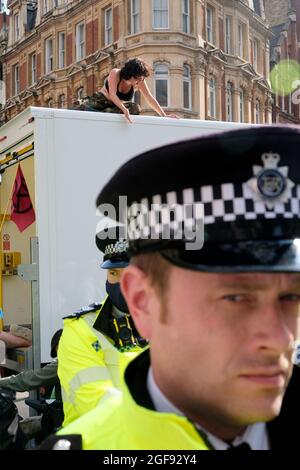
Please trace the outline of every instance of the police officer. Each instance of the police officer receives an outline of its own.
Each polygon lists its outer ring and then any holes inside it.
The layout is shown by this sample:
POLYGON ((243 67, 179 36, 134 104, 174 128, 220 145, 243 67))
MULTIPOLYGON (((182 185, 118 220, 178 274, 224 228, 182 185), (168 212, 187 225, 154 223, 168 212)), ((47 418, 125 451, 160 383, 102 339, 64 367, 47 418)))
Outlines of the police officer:
POLYGON ((98 196, 97 205, 109 203, 117 207, 118 195, 126 195, 131 258, 130 265, 122 274, 121 287, 132 316, 141 335, 149 339, 150 346, 126 367, 124 392, 121 396, 112 398, 59 433, 54 446, 65 439, 63 434, 74 434, 78 441, 82 435, 82 449, 277 449, 284 450, 298 446, 298 435, 292 431, 298 425, 300 384, 299 369, 292 364, 294 343, 299 334, 300 280, 300 132, 297 127, 263 126, 237 130, 181 142, 150 151, 126 163, 112 178, 98 196))
POLYGON ((121 293, 119 280, 122 270, 128 265, 127 248, 127 241, 119 238, 119 228, 113 228, 106 232, 98 233, 96 237, 97 247, 105 254, 101 268, 107 270, 107 280, 106 284, 107 298, 100 304, 93 304, 80 310, 72 315, 65 317, 63 332, 58 353, 58 374, 61 382, 64 412, 64 426, 95 407, 106 393, 120 387, 120 369, 141 350, 141 344, 145 344, 138 334, 130 317, 126 303, 121 293))

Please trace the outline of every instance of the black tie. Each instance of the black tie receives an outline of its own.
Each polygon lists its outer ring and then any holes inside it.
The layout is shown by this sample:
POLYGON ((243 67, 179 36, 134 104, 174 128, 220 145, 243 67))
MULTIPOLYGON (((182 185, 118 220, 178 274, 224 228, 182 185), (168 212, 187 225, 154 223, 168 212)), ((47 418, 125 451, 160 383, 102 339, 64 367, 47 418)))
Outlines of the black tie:
POLYGON ((230 445, 231 446, 227 448, 227 450, 232 451, 248 451, 252 450, 249 444, 245 442, 242 443, 236 446, 230 445))

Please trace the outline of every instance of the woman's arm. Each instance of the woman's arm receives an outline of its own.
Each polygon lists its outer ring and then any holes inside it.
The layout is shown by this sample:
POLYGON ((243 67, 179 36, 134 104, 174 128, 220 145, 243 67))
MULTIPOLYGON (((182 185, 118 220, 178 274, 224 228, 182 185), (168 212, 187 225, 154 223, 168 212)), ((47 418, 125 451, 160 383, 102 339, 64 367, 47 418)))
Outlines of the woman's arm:
POLYGON ((109 87, 108 98, 111 101, 122 111, 126 119, 131 123, 132 123, 128 109, 124 106, 123 102, 120 100, 116 94, 117 92, 117 88, 120 78, 120 69, 112 69, 108 77, 108 83, 109 87))
POLYGON ((160 105, 156 99, 152 94, 149 89, 146 82, 144 81, 138 85, 138 88, 145 98, 147 102, 153 110, 157 112, 157 114, 163 117, 170 117, 179 118, 177 115, 173 114, 167 115, 160 105))

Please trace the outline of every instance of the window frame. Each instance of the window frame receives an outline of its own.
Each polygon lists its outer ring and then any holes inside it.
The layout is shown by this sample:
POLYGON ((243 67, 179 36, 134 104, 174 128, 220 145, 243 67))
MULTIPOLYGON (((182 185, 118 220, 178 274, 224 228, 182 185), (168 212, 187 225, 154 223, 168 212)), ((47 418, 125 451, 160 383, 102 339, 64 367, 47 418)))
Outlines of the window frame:
POLYGON ((294 115, 293 108, 292 93, 291 91, 288 95, 288 114, 293 115, 294 115))
POLYGON ((85 23, 84 21, 80 21, 80 22, 76 24, 75 37, 76 52, 75 56, 76 58, 76 62, 77 62, 84 59, 85 57, 85 40, 86 32, 85 23), (81 40, 81 36, 80 33, 81 29, 83 32, 83 40, 81 40))
MULTIPOLYGON (((169 29, 170 21, 169 14, 170 16, 170 9, 169 0, 165 0, 163 1, 167 2, 167 6, 165 9, 161 9, 155 8, 155 2, 158 0, 152 0, 152 29, 155 30, 164 30, 169 29), (156 17, 155 12, 167 12, 167 18, 166 25, 158 26, 155 25, 155 23, 156 17)), ((162 24, 162 16, 160 19, 162 24)))
POLYGON ((258 98, 256 98, 255 105, 255 124, 259 124, 261 123, 260 108, 260 102, 258 98))
POLYGON ((238 48, 237 52, 239 57, 244 58, 244 23, 240 20, 238 20, 237 31, 238 29, 237 36, 238 34, 237 43, 237 48, 238 48), (241 31, 241 36, 240 34, 241 31))
POLYGON ((54 66, 53 47, 53 39, 54 38, 50 37, 46 39, 45 40, 45 74, 47 74, 53 71, 54 70, 54 66), (49 49, 48 44, 50 44, 51 41, 51 55, 48 56, 49 49), (50 64, 50 69, 49 66, 49 62, 50 64))
POLYGON ((253 66, 256 72, 257 70, 258 72, 259 60, 259 41, 255 38, 254 37, 252 42, 253 48, 253 66))
POLYGON ((35 84, 37 81, 37 56, 36 52, 32 52, 34 53, 31 53, 29 57, 30 57, 30 86, 35 84), (32 59, 35 58, 35 60, 32 59), (36 62, 35 63, 35 64, 32 63, 36 62))
POLYGON ((216 119, 217 117, 217 108, 216 104, 217 99, 216 86, 216 81, 215 77, 211 76, 208 81, 208 101, 209 99, 208 106, 208 117, 216 119), (212 93, 211 95, 212 90, 213 92, 213 100, 211 100, 212 93), (214 85, 212 89, 211 85, 211 83, 212 81, 214 85), (213 109, 213 112, 210 111, 213 109), (213 102, 213 106, 212 108, 212 104, 213 102))
POLYGON ((17 42, 20 38, 20 12, 16 12, 13 17, 14 21, 14 41, 17 42))
POLYGON ((13 76, 14 96, 18 95, 20 92, 20 65, 19 63, 15 63, 13 67, 13 76))
POLYGON ((191 71, 191 67, 189 66, 190 65, 184 64, 183 69, 183 109, 187 110, 191 110, 192 108, 192 86, 191 71), (185 106, 185 89, 184 85, 187 84, 188 86, 188 106, 185 106), (185 68, 188 72, 188 74, 186 76, 185 73, 185 68))
POLYGON ((214 22, 214 8, 212 5, 208 4, 207 3, 206 14, 206 34, 207 42, 211 43, 209 44, 214 44, 214 28, 213 30, 214 22), (211 13, 210 17, 211 21, 208 20, 209 16, 208 14, 209 10, 211 13))
POLYGON ((243 89, 241 88, 240 87, 239 96, 239 122, 244 123, 245 121, 245 93, 243 89))
POLYGON ((154 94, 157 100, 162 108, 168 108, 169 106, 170 87, 170 83, 169 66, 167 63, 154 63, 154 94), (157 86, 157 82, 159 82, 160 81, 164 81, 166 82, 166 86, 167 104, 161 104, 157 95, 158 93, 157 86), (162 67, 162 66, 166 66, 167 73, 161 73, 161 78, 157 73, 157 68, 162 67))
POLYGON ((233 83, 229 81, 228 80, 226 87, 226 118, 227 122, 233 122, 234 114, 234 104, 233 100, 234 94, 234 90, 233 83))
POLYGON ((64 93, 61 93, 58 98, 58 106, 60 109, 64 109, 66 102, 66 97, 64 93), (62 102, 61 98, 64 97, 63 104, 62 106, 62 102))
POLYGON ((76 90, 77 98, 78 100, 82 100, 84 98, 83 93, 84 95, 84 88, 85 87, 81 86, 76 90))
POLYGON ((112 5, 104 10, 104 45, 107 46, 113 42, 113 12, 112 5), (108 28, 107 26, 107 13, 110 12, 110 23, 111 23, 108 28))
POLYGON ((233 17, 230 15, 226 15, 225 18, 225 53, 229 54, 233 54, 233 17), (229 30, 228 28, 229 25, 229 30))
POLYGON ((191 30, 190 23, 190 0, 182 0, 182 31, 187 34, 190 34, 191 30), (185 11, 185 6, 187 6, 187 8, 185 11))
POLYGON ((61 31, 59 32, 58 33, 58 67, 59 69, 63 69, 65 67, 66 61, 66 35, 65 31, 61 31), (63 47, 62 49, 61 46, 61 45, 63 41, 63 47), (63 37, 64 38, 62 42, 61 38, 63 37))
POLYGON ((136 34, 140 32, 140 0, 130 0, 130 28, 131 34, 136 34), (134 11, 134 2, 136 2, 137 7, 134 11))

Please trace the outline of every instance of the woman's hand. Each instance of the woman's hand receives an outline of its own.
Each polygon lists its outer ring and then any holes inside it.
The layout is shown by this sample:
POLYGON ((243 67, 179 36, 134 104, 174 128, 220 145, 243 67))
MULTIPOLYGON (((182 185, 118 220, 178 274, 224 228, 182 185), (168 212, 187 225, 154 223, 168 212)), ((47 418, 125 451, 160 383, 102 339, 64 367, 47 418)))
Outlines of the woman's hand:
POLYGON ((167 117, 176 119, 180 119, 180 116, 176 115, 178 114, 171 113, 169 114, 164 114, 166 115, 162 117, 167 117))
POLYGON ((126 107, 125 110, 123 112, 125 118, 129 123, 133 123, 133 122, 130 116, 129 110, 126 107))

